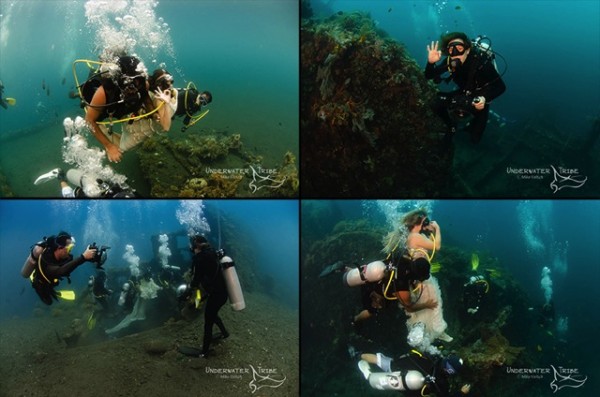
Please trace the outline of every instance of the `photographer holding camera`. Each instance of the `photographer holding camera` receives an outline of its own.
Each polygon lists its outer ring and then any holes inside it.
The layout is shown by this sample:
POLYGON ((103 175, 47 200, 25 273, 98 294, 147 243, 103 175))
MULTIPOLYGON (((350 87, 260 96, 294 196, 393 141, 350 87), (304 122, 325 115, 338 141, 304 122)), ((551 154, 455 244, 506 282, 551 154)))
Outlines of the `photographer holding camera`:
POLYGON ((69 295, 75 298, 72 290, 68 296, 64 290, 62 294, 54 289, 65 276, 70 284, 69 276, 77 267, 87 261, 93 261, 97 254, 96 247, 88 246, 84 252, 76 258, 71 255, 71 251, 75 245, 75 239, 67 232, 61 231, 55 236, 45 237, 42 241, 38 242, 31 247, 30 253, 23 266, 20 274, 25 278, 30 278, 33 287, 43 302, 48 305, 52 305, 52 299, 56 300, 60 297, 67 299, 69 295))
POLYGON ((448 128, 444 141, 449 144, 457 128, 458 121, 468 116, 474 117, 470 121, 469 131, 472 143, 479 143, 488 120, 490 102, 505 92, 506 87, 495 66, 494 54, 489 43, 483 42, 490 39, 480 37, 473 42, 463 32, 453 32, 441 36, 441 45, 438 50, 438 42, 432 42, 427 46, 428 56, 428 62, 425 71, 425 77, 437 83, 453 81, 459 89, 446 93, 440 92, 433 107, 435 112, 440 116, 448 128), (447 55, 445 60, 436 65, 442 58, 442 54, 447 55), (444 73, 449 73, 449 77, 442 79, 444 73))

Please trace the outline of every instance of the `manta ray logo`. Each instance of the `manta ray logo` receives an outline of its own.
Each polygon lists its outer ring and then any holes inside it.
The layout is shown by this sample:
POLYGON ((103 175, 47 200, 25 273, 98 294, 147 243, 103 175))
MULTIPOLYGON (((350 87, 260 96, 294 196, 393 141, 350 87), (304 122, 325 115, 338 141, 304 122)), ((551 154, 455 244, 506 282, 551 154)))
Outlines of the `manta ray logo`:
MULTIPOLYGON (((565 376, 560 374, 560 373, 552 364, 551 366, 554 372, 554 380, 549 384, 554 393, 565 387, 578 388, 582 386, 587 381, 587 376, 583 379, 577 379, 572 375, 565 376)), ((578 376, 579 378, 582 376, 578 376)))
POLYGON ((285 375, 281 380, 274 379, 269 376, 263 376, 258 373, 252 365, 249 365, 253 373, 253 380, 249 384, 252 394, 258 390, 264 387, 279 388, 287 378, 285 375))
POLYGON ((552 164, 551 167, 554 173, 554 180, 550 184, 554 194, 555 193, 562 189, 567 187, 572 188, 578 188, 582 186, 587 181, 587 177, 582 178, 581 176, 575 175, 561 175, 552 164))
POLYGON ((286 180, 286 177, 280 180, 278 180, 268 175, 266 176, 261 176, 254 167, 253 168, 250 164, 250 168, 252 172, 252 181, 248 184, 253 193, 263 188, 269 188, 274 189, 278 188, 282 186, 286 180))

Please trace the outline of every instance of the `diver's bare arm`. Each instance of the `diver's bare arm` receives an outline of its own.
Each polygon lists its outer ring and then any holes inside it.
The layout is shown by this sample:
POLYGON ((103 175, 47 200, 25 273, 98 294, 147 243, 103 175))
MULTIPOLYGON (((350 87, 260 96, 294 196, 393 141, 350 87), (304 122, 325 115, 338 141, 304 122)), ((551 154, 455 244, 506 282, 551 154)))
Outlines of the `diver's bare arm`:
POLYGON ((106 104, 106 95, 103 87, 101 86, 96 91, 89 106, 87 107, 86 120, 91 128, 93 134, 100 143, 107 149, 110 145, 114 145, 108 139, 102 132, 99 127, 97 121, 101 114, 103 108, 106 104))

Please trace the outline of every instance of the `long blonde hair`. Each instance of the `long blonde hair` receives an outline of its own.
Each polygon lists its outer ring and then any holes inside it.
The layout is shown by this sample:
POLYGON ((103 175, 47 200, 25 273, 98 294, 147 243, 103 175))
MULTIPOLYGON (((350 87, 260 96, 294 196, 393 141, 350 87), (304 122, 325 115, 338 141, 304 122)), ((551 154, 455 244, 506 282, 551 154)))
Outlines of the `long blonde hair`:
POLYGON ((383 246, 382 252, 386 254, 390 254, 396 250, 400 245, 404 246, 409 233, 415 225, 420 224, 423 219, 428 216, 425 208, 420 208, 407 213, 402 217, 401 224, 385 236, 383 240, 384 248, 383 246))
POLYGON ((412 230, 413 227, 420 224, 424 218, 428 216, 425 208, 421 208, 412 211, 404 215, 402 222, 408 231, 412 230))

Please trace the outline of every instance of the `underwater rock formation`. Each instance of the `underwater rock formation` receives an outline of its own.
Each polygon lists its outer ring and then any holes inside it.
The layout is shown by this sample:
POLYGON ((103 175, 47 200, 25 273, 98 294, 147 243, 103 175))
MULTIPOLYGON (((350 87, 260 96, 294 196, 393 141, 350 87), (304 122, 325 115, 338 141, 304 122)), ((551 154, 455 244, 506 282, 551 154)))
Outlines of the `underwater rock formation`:
POLYGON ((144 141, 139 151, 141 168, 150 186, 150 196, 155 197, 182 197, 197 198, 210 197, 214 198, 237 197, 293 197, 298 196, 298 187, 299 183, 295 157, 289 152, 285 154, 281 166, 268 170, 274 174, 262 179, 260 173, 257 178, 251 171, 253 165, 257 169, 263 162, 263 157, 257 154, 253 154, 244 149, 244 145, 240 134, 223 135, 208 135, 188 134, 185 139, 170 139, 163 135, 154 136, 144 141), (260 178, 260 188, 253 188, 251 184, 260 178))
POLYGON ((302 20, 301 32, 301 142, 303 153, 301 164, 304 173, 302 185, 307 195, 356 196, 374 196, 382 197, 408 195, 413 197, 439 195, 439 191, 447 182, 451 164, 451 155, 439 149, 439 126, 428 105, 435 95, 435 86, 425 80, 423 70, 406 52, 400 44, 376 30, 373 20, 367 15, 355 12, 350 14, 339 13, 325 20, 302 20))

